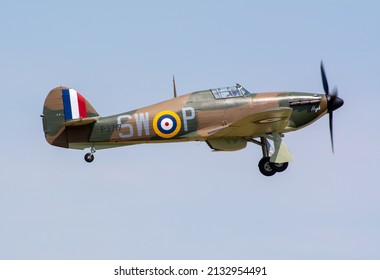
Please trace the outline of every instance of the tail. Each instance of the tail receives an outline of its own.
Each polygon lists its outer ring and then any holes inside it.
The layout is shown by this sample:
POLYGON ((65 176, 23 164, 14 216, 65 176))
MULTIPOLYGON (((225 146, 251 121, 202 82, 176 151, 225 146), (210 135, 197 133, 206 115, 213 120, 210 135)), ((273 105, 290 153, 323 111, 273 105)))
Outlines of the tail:
POLYGON ((62 147, 69 148, 69 143, 87 143, 90 136, 94 122, 98 119, 99 115, 88 101, 78 92, 73 89, 65 87, 57 87, 50 91, 45 100, 43 111, 43 128, 47 142, 52 145, 62 147))

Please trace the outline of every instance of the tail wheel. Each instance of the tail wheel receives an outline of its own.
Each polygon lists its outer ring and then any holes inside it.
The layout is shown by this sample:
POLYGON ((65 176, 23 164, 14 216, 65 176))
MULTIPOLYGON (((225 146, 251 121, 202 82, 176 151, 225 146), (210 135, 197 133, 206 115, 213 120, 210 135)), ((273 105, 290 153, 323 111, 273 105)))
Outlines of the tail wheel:
POLYGON ((92 153, 89 153, 85 154, 84 158, 86 162, 91 163, 94 159, 94 155, 92 153))
POLYGON ((287 163, 289 162, 279 163, 272 163, 274 162, 270 163, 272 169, 273 169, 277 172, 282 172, 286 170, 289 164, 287 163))
POLYGON ((270 157, 263 157, 259 162, 258 166, 261 173, 266 176, 273 176, 277 171, 273 168, 272 167, 270 161, 270 157))

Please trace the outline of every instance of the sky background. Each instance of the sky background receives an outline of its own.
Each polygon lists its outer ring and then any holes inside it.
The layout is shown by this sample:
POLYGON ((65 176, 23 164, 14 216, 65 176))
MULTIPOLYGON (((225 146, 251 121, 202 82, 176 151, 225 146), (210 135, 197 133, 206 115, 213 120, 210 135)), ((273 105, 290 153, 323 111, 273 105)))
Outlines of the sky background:
POLYGON ((0 186, 0 259, 380 259, 380 207, 379 146, 380 130, 378 115, 380 103, 380 1, 205 1, 0 1, 0 89, 1 93, 0 186), (98 151, 91 165, 82 160, 86 151, 68 150, 48 145, 44 138, 41 119, 44 99, 51 89, 60 85, 70 86, 81 92, 102 116, 120 113, 172 98, 172 75, 175 74, 179 94, 240 83, 251 92, 284 90, 323 93, 319 66, 323 58, 330 88, 336 85, 346 104, 334 113, 335 155, 331 153, 327 116, 303 130, 287 134, 285 140, 295 159, 286 171, 269 178, 262 176, 256 166, 262 155, 259 147, 252 144, 242 151, 213 153, 206 144, 198 142, 136 146, 98 151))

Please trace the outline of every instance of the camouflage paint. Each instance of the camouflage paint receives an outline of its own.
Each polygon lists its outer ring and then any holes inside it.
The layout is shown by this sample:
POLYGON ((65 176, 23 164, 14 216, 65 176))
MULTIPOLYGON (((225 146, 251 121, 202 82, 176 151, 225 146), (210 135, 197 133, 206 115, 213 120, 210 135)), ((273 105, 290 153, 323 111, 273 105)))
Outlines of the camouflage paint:
MULTIPOLYGON (((86 106, 87 118, 74 120, 70 123, 65 122, 62 94, 62 89, 69 89, 65 87, 57 87, 50 92, 45 101, 43 112, 43 125, 46 139, 48 143, 60 147, 81 149, 92 146, 98 149, 135 144, 190 141, 206 141, 213 138, 213 143, 218 143, 222 146, 226 143, 237 143, 236 148, 245 147, 244 142, 251 138, 266 137, 266 133, 284 133, 296 130, 308 125, 327 113, 327 102, 324 94, 293 92, 254 93, 237 97, 216 99, 210 90, 200 91, 184 95, 149 106, 119 114, 105 117, 100 116, 86 99, 86 106), (285 120, 278 117, 279 112, 286 115, 291 110, 291 114, 285 120), (228 127, 228 137, 217 137, 228 127), (228 138, 228 141, 215 141, 219 138, 228 138), (250 118, 255 119, 255 125, 249 123, 250 118), (244 119, 248 121, 247 126, 242 125, 244 119), (158 129, 162 129, 163 133, 157 133, 158 129), (157 122, 161 116, 161 123, 157 122), (240 126, 233 130, 234 126, 240 126)), ((225 150, 234 150, 233 144, 225 150)))

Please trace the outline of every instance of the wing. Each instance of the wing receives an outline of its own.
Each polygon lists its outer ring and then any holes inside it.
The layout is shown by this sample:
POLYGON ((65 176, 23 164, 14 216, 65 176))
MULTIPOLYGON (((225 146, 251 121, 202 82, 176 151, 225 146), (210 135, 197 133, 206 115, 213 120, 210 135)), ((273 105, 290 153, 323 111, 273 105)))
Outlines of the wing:
POLYGON ((289 118, 293 110, 293 109, 286 107, 280 107, 256 113, 255 113, 231 124, 226 127, 217 128, 213 130, 208 132, 209 138, 232 137, 251 137, 257 135, 259 135, 276 132, 281 132, 288 124, 289 118))

